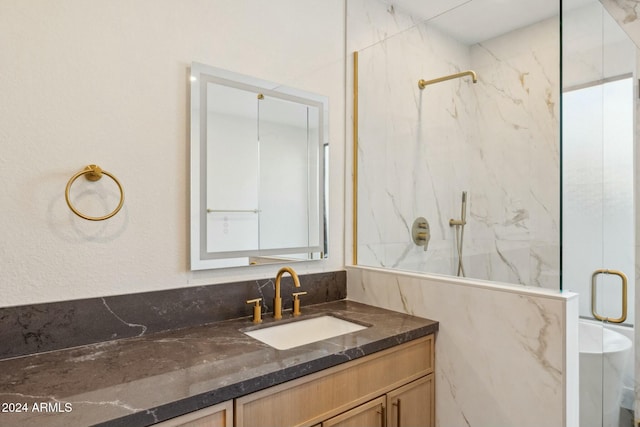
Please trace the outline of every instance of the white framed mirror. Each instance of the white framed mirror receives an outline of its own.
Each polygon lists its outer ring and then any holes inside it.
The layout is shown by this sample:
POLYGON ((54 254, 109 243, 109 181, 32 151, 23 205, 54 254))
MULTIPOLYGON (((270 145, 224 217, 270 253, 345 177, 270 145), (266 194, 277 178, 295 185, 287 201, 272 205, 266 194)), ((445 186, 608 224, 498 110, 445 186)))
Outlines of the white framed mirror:
POLYGON ((327 97, 202 64, 192 62, 191 71, 191 269, 196 270, 322 259, 327 257, 327 191, 326 184, 328 139, 328 101, 327 97))

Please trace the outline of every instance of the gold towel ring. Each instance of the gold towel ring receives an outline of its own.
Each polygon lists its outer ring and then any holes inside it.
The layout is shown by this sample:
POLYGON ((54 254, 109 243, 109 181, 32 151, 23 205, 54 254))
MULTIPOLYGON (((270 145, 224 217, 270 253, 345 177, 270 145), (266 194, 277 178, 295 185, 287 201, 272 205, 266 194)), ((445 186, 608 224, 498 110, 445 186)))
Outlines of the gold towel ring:
POLYGON ((96 165, 92 164, 87 166, 81 171, 72 176, 66 185, 65 196, 66 202, 69 207, 74 213, 82 218, 93 221, 102 221, 110 218, 117 214, 122 207, 124 202, 124 192, 122 186, 116 177, 110 173, 102 169, 96 165), (94 181, 100 180, 103 174, 109 176, 118 186, 120 193, 120 201, 115 210, 105 216, 97 217, 93 217, 85 215, 78 211, 72 204, 69 197, 70 189, 74 181, 81 176, 85 175, 87 180, 94 181))

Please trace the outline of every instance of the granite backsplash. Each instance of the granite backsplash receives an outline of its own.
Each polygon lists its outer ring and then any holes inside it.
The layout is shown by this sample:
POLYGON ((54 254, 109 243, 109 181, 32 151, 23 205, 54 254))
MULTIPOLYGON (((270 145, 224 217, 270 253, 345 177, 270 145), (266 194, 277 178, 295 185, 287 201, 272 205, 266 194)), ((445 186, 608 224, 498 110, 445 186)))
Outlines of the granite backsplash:
MULTIPOLYGON (((246 304, 246 300, 262 297, 263 313, 272 311, 274 291, 274 278, 133 294, 0 308, 0 359, 8 358, 113 340, 147 335, 153 333, 194 326, 252 315, 252 306, 246 304)), ((346 271, 337 271, 304 275, 299 275, 301 288, 295 290, 308 292, 302 299, 302 306, 346 299, 346 271)), ((282 278, 283 309, 290 309, 294 282, 287 276, 282 278)))

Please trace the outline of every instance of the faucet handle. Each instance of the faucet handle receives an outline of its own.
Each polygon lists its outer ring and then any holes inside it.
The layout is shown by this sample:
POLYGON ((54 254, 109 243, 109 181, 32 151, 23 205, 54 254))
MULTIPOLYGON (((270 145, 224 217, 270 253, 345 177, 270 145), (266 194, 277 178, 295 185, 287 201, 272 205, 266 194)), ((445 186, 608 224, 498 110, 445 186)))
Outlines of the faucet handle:
POLYGON ((253 311, 253 323, 258 324, 262 322, 261 315, 261 310, 262 308, 260 303, 262 300, 262 298, 255 298, 257 299, 247 300, 246 303, 249 304, 254 304, 253 311))
POLYGON ((294 292, 296 293, 292 293, 293 299, 293 316, 298 316, 301 314, 300 309, 300 301, 299 296, 308 294, 306 293, 308 292, 294 292))

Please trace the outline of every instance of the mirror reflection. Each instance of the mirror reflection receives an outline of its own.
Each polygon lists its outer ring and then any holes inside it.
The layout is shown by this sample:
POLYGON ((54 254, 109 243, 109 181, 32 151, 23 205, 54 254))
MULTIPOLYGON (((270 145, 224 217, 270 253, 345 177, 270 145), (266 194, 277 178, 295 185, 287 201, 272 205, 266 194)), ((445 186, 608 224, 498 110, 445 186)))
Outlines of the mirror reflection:
POLYGON ((326 192, 324 186, 325 165, 327 101, 324 97, 200 64, 194 63, 191 70, 192 92, 191 104, 192 124, 192 184, 191 251, 192 269, 217 268, 326 258, 326 192))
MULTIPOLYGON (((559 4, 557 0, 499 2, 474 0, 358 51, 357 120, 358 185, 357 190, 357 236, 354 248, 358 264, 558 289, 560 265, 559 238, 560 190, 559 137, 560 61, 559 4)), ((395 11, 420 16, 417 2, 400 1, 395 11)))

